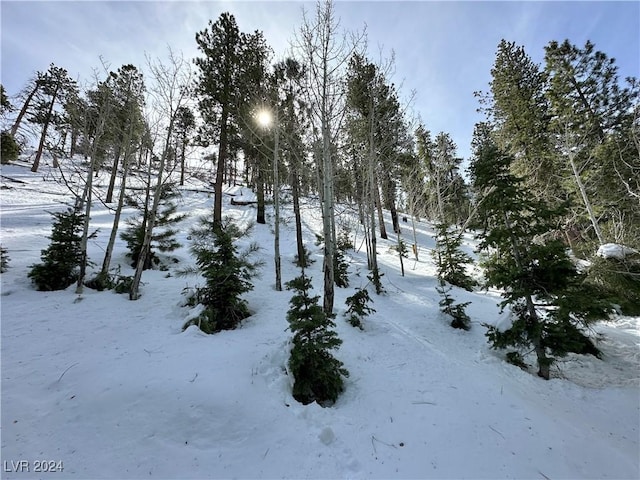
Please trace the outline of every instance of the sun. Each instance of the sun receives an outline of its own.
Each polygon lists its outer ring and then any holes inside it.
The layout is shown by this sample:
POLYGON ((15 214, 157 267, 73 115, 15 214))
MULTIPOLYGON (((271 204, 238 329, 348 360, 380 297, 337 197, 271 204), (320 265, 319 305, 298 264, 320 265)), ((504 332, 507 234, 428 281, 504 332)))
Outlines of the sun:
POLYGON ((273 122, 272 115, 270 111, 266 110, 261 110, 257 112, 256 117, 258 124, 264 128, 265 128, 269 127, 273 122))

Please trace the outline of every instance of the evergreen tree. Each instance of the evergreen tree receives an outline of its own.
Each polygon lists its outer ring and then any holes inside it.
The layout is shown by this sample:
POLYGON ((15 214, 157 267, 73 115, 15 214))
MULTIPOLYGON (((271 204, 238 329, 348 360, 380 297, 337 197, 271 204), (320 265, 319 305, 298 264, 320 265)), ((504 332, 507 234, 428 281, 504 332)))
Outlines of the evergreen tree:
MULTIPOLYGON (((144 269, 147 270, 160 263, 160 259, 155 255, 154 249, 164 252, 170 252, 182 246, 175 238, 179 232, 174 226, 186 218, 187 214, 178 214, 175 199, 178 194, 173 185, 166 184, 162 186, 163 191, 161 195, 162 201, 155 217, 152 239, 152 243, 144 263, 144 269)), ((127 219, 128 228, 119 235, 126 241, 133 268, 137 265, 141 253, 149 216, 147 212, 142 212, 141 214, 127 219)))
POLYGON ((199 318, 190 321, 184 326, 198 325, 201 330, 207 333, 213 333, 223 330, 235 329, 244 318, 250 316, 247 302, 242 298, 243 294, 252 290, 253 286, 250 280, 256 275, 257 268, 261 266, 261 262, 252 262, 249 257, 258 250, 257 244, 253 244, 241 253, 233 242, 248 234, 248 229, 243 231, 229 221, 219 224, 212 218, 201 218, 199 226, 191 230, 192 241, 191 250, 196 259, 196 268, 181 270, 181 274, 199 273, 205 279, 205 285, 197 289, 196 302, 204 306, 204 311, 199 318))
POLYGON ((289 362, 289 369, 294 378, 293 395, 296 400, 304 404, 308 404, 316 401, 323 407, 334 403, 344 388, 343 377, 348 376, 348 371, 343 367, 343 363, 336 359, 331 352, 339 347, 342 342, 333 329, 335 325, 330 316, 326 314, 318 303, 320 296, 310 296, 311 284, 311 279, 307 278, 304 274, 287 283, 287 288, 296 292, 289 302, 291 306, 287 313, 287 319, 294 337, 289 362))
POLYGON ((52 214, 54 218, 51 237, 47 237, 51 240, 49 247, 41 252, 41 264, 32 265, 28 275, 36 285, 38 290, 43 291, 61 290, 67 288, 77 280, 81 258, 81 233, 84 223, 84 216, 76 209, 69 209, 65 212, 56 212, 52 214))
POLYGON ((563 201, 566 197, 559 182, 558 169, 552 154, 551 139, 549 132, 549 103, 545 95, 547 86, 547 75, 527 54, 524 47, 502 40, 498 46, 496 57, 491 73, 491 96, 488 107, 496 128, 496 141, 503 150, 513 156, 511 168, 514 174, 524 179, 526 186, 535 197, 556 204, 563 201))
POLYGON ((177 147, 179 149, 180 167, 180 186, 184 186, 185 176, 185 172, 186 148, 189 144, 191 133, 195 128, 196 124, 195 116, 190 108, 186 106, 182 106, 178 110, 176 117, 176 125, 177 147))
POLYGON ((381 279, 385 275, 376 267, 367 275, 367 279, 373 284, 375 288, 376 294, 380 295, 385 292, 381 279))
POLYGON ((11 111, 12 110, 12 106, 6 93, 4 86, 0 84, 0 113, 4 114, 6 110, 7 111, 11 111))
POLYGON ((30 79, 27 85, 20 94, 24 99, 23 104, 9 132, 15 137, 16 136, 24 118, 27 113, 31 108, 34 102, 34 98, 39 92, 45 81, 45 75, 41 72, 36 72, 35 76, 30 79))
POLYGON ((368 305, 372 300, 366 288, 363 289, 357 289, 355 294, 347 298, 345 302, 347 306, 346 315, 349 322, 352 326, 363 329, 362 322, 363 318, 376 311, 368 305))
POLYGON ((251 81, 258 81, 247 72, 256 73, 244 59, 255 58, 251 53, 257 48, 266 48, 261 32, 257 32, 253 35, 246 35, 239 31, 235 17, 227 12, 223 12, 216 22, 209 21, 208 28, 196 34, 198 49, 205 55, 194 60, 199 70, 196 91, 199 96, 198 107, 204 123, 199 135, 204 145, 217 144, 218 148, 215 185, 214 211, 215 223, 222 223, 222 188, 230 152, 238 145, 238 130, 241 120, 238 116, 242 113, 246 97, 251 90, 251 81))
POLYGON ((36 173, 48 138, 49 125, 59 123, 61 117, 56 108, 57 105, 63 104, 63 100, 69 95, 77 93, 77 83, 68 76, 68 72, 64 69, 51 64, 49 69, 39 80, 34 110, 29 118, 29 122, 42 125, 39 143, 31 170, 36 173))
POLYGON ((436 289, 442 298, 439 303, 442 312, 446 314, 452 318, 451 327, 466 330, 470 330, 470 318, 466 312, 466 308, 471 302, 459 303, 455 303, 455 299, 449 295, 452 287, 447 285, 443 279, 439 278, 439 285, 436 289))
POLYGON ((622 315, 636 316, 640 315, 640 254, 632 251, 621 255, 609 256, 596 255, 592 260, 587 273, 588 282, 604 294, 604 295, 612 304, 617 305, 622 315))
POLYGON ((512 325, 503 331, 489 325, 487 336, 495 349, 510 346, 532 346, 537 358, 538 375, 546 379, 550 379, 550 368, 556 356, 566 355, 569 351, 584 350, 584 344, 592 345, 579 329, 592 322, 606 317, 607 307, 585 281, 584 275, 578 272, 561 242, 544 235, 554 229, 561 211, 549 207, 546 203, 532 198, 523 186, 523 180, 509 172, 513 158, 496 145, 488 128, 477 128, 474 140, 474 158, 470 169, 477 191, 481 191, 480 208, 486 226, 478 248, 489 252, 484 266, 487 285, 503 290, 501 308, 511 307, 512 325))
POLYGON ((20 147, 11 133, 7 131, 2 131, 0 141, 1 148, 0 157, 0 162, 3 164, 7 164, 18 159, 20 152, 20 147))
MULTIPOLYGON (((433 141, 430 132, 424 125, 419 125, 415 132, 416 144, 415 164, 413 168, 412 177, 409 187, 412 196, 420 197, 420 214, 426 215, 428 219, 449 224, 462 224, 467 217, 470 202, 467 186, 460 172, 462 158, 458 157, 456 152, 457 147, 448 133, 440 132, 433 141)), ((415 203, 416 199, 409 199, 415 203)))
POLYGON ((545 48, 546 73, 549 77, 549 87, 546 93, 550 107, 549 124, 559 164, 563 166, 566 186, 577 201, 568 223, 583 232, 583 237, 593 239, 587 247, 587 259, 595 252, 594 243, 603 244, 610 241, 623 242, 637 247, 639 242, 640 205, 627 188, 629 180, 637 176, 638 152, 631 142, 634 110, 638 100, 638 90, 632 88, 636 79, 628 78, 628 87, 621 84, 614 59, 595 49, 595 45, 588 40, 581 49, 566 40, 562 44, 552 40, 545 48))
POLYGON ((336 286, 341 288, 345 288, 349 286, 348 267, 348 263, 345 258, 345 252, 339 249, 336 249, 334 260, 334 278, 336 286))
POLYGON ((442 312, 452 317, 451 327, 466 330, 470 330, 470 319, 465 310, 469 302, 456 304, 454 299, 450 294, 452 284, 470 291, 477 283, 466 273, 466 265, 472 262, 472 258, 461 250, 462 236, 452 231, 450 226, 445 223, 437 223, 436 228, 436 248, 432 251, 436 263, 439 286, 435 288, 443 298, 439 302, 442 312))
POLYGON ((349 286, 348 267, 349 265, 345 257, 347 249, 354 248, 349 238, 348 231, 344 230, 338 235, 336 243, 336 250, 334 260, 334 271, 335 269, 334 277, 336 285, 341 288, 345 288, 349 286))
POLYGON ((297 262, 298 267, 304 268, 310 264, 303 240, 302 221, 300 207, 300 198, 303 190, 310 182, 310 170, 306 158, 306 148, 303 138, 308 129, 308 123, 305 103, 303 99, 303 83, 306 72, 304 66, 294 58, 289 57, 275 65, 274 72, 281 100, 279 120, 283 126, 282 131, 286 132, 281 143, 281 156, 289 172, 289 183, 291 187, 296 230, 297 262))
POLYGON ((0 273, 4 273, 7 269, 8 268, 9 258, 7 249, 1 246, 0 247, 0 273))
POLYGON ((65 98, 63 106, 63 113, 60 124, 55 127, 63 131, 63 141, 60 150, 62 155, 66 154, 64 150, 68 138, 69 146, 68 155, 71 159, 77 153, 79 141, 84 132, 86 126, 88 106, 88 102, 80 96, 78 91, 72 90, 69 95, 65 98))
POLYGON ((437 274, 439 279, 448 283, 465 289, 471 291, 476 282, 466 273, 466 265, 472 263, 472 258, 461 250, 462 239, 461 234, 457 234, 445 223, 438 223, 436 226, 436 247, 433 251, 433 256, 436 262, 437 274))
POLYGON ((131 157, 135 150, 135 146, 139 145, 144 129, 143 113, 145 88, 143 75, 136 66, 129 64, 121 67, 115 72, 111 72, 105 86, 108 90, 109 96, 101 100, 110 102, 108 126, 106 138, 110 140, 112 149, 113 159, 105 201, 107 203, 112 203, 119 167, 122 163, 122 177, 127 175, 131 157))

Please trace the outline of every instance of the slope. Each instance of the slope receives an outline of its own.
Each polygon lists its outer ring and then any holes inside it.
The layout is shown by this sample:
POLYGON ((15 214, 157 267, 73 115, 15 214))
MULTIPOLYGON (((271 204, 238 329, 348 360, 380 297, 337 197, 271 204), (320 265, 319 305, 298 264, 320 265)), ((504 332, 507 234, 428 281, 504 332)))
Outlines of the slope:
MULTIPOLYGON (((497 292, 454 292, 461 301, 471 301, 468 311, 474 323, 471 332, 454 331, 440 315, 429 248, 433 246, 431 225, 419 223, 420 261, 406 260, 406 277, 400 277, 397 255, 388 250, 393 241, 378 244, 386 294, 374 297, 375 314, 366 319, 364 332, 353 328, 342 318, 345 298, 367 283, 365 253, 349 252, 351 288, 336 290, 337 330, 344 343, 336 354, 350 371, 345 392, 334 407, 302 406, 291 397, 291 380, 286 373, 289 336, 285 315, 291 293, 275 291, 271 226, 256 225, 251 238, 260 244, 265 267, 247 298, 254 314, 238 330, 206 336, 193 327, 181 331, 189 309, 182 307, 182 291, 201 280, 176 277, 174 268, 144 272, 141 298, 134 302, 114 293, 87 290, 80 298, 70 290, 46 293, 34 291, 25 273, 48 242, 51 221, 47 211, 62 208, 69 195, 51 170, 36 176, 19 164, 2 167, 2 245, 9 250, 10 269, 2 275, 2 478, 41 478, 36 461, 54 461, 46 478, 582 478, 637 478, 640 473, 638 456, 639 430, 638 318, 622 318, 598 325, 605 360, 569 356, 549 383, 509 365, 486 345, 482 323, 500 320, 497 292)), ((188 252, 188 226, 213 206, 204 184, 192 184, 183 190, 180 208, 192 215, 180 228, 183 247, 172 255, 182 265, 193 262, 188 252)), ((321 222, 315 201, 308 198, 303 207, 307 243, 316 259, 309 272, 317 292, 321 292, 321 249, 312 244, 321 222)), ((282 249, 284 282, 297 275, 291 205, 285 202, 282 249)), ((91 225, 102 228, 90 244, 89 258, 100 262, 112 219, 109 210, 96 204, 91 225)), ((232 206, 226 194, 224 211, 244 224, 256 216, 252 206, 232 206)), ((130 275, 124 244, 118 241, 114 262, 130 275)), ((469 236, 465 246, 472 252, 473 242, 469 236)))

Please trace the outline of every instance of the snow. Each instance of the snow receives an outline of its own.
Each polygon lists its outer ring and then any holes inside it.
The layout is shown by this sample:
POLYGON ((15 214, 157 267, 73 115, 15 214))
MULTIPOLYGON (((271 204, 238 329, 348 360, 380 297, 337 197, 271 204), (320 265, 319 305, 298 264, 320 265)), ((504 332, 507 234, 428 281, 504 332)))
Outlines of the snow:
POLYGON ((638 254, 638 251, 632 248, 623 245, 612 243, 609 243, 602 245, 598 248, 597 255, 606 258, 612 258, 624 260, 627 256, 636 255, 638 254))
MULTIPOLYGON (((618 317, 594 326, 594 335, 604 360, 575 355, 560 361, 548 382, 506 363, 486 342, 484 324, 500 322, 499 292, 452 290, 458 302, 472 302, 466 309, 473 322, 471 332, 453 330, 439 310, 434 266, 428 250, 433 246, 433 229, 426 221, 417 224, 421 260, 405 259, 406 276, 402 278, 396 253, 389 251, 390 242, 378 242, 385 295, 378 296, 370 289, 376 313, 364 319, 364 332, 347 324, 344 300, 367 283, 365 251, 349 251, 351 287, 336 290, 337 330, 344 343, 335 354, 350 372, 345 391, 333 408, 298 404, 291 396, 291 379, 286 372, 290 334, 285 317, 291 292, 275 290, 272 225, 255 225, 251 240, 259 242, 264 266, 253 291, 246 296, 253 314, 239 329, 206 336, 195 327, 181 330, 192 311, 183 306, 182 290, 200 283, 199 278, 175 276, 176 269, 194 262, 188 251, 188 230, 198 217, 212 209, 213 198, 204 182, 185 186, 179 208, 192 214, 179 229, 183 248, 170 254, 181 262, 164 271, 144 271, 140 300, 130 302, 126 295, 88 290, 78 297, 73 287, 61 292, 36 292, 26 275, 48 243, 51 223, 50 211, 62 210, 71 196, 46 164, 34 175, 25 163, 1 167, 1 244, 9 251, 9 269, 1 275, 2 478, 12 479, 45 478, 108 479, 273 478, 408 478, 628 479, 640 477, 640 318, 618 317), (36 473, 37 461, 56 461, 52 473, 36 473)), ((307 244, 317 260, 308 271, 318 295, 322 290, 321 249, 313 244, 322 227, 316 200, 310 199, 302 205, 307 244)), ((284 282, 297 276, 292 204, 284 203, 281 250, 284 282)), ((113 215, 98 202, 92 214, 92 226, 101 228, 89 246, 89 258, 100 265, 113 215)), ((254 206, 231 206, 231 195, 224 195, 224 211, 244 224, 255 218, 254 206)), ((124 243, 118 240, 113 262, 131 275, 124 243)), ((410 224, 403 225, 406 241, 413 243, 410 224)), ((473 236, 467 235, 464 248, 473 253, 473 236)), ((105 173, 96 180, 101 187, 109 181, 105 173)), ((341 206, 340 222, 350 211, 341 206)), ((244 188, 242 197, 254 195, 244 188)))

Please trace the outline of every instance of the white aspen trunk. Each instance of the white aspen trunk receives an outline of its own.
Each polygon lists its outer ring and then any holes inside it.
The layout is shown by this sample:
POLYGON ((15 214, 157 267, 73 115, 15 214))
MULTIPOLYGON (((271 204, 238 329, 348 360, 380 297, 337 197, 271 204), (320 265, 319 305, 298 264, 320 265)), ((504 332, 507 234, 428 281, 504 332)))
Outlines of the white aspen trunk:
POLYGON ((332 173, 332 161, 330 149, 330 134, 326 117, 323 121, 323 141, 322 158, 323 170, 322 174, 323 206, 323 216, 324 254, 324 288, 323 309, 326 314, 333 314, 334 294, 334 258, 335 250, 333 226, 333 220, 334 211, 332 185, 333 180, 332 173))
POLYGON ((441 185, 441 174, 440 170, 436 170, 436 193, 437 197, 438 213, 439 221, 443 223, 445 222, 444 208, 442 196, 441 185))
MULTIPOLYGON (((148 213, 144 239, 142 245, 133 279, 129 296, 130 300, 137 300, 139 297, 139 286, 146 259, 150 250, 153 233, 153 229, 160 202, 163 181, 162 176, 164 172, 168 150, 170 144, 173 125, 173 117, 169 127, 157 175, 157 180, 154 192, 152 206, 148 213)), ((151 182, 147 188, 151 189, 151 182)))
POLYGON ((273 168, 274 178, 274 211, 275 215, 274 238, 274 257, 276 282, 275 287, 277 291, 282 291, 281 270, 280 243, 280 219, 279 196, 280 192, 279 173, 279 157, 278 153, 279 145, 279 124, 278 109, 276 105, 275 112, 275 120, 274 124, 275 132, 273 168))
POLYGON ((123 162, 123 170, 119 195, 118 202, 114 216, 113 224, 106 250, 101 270, 101 275, 106 275, 108 272, 117 235, 122 210, 124 203, 126 191, 126 182, 130 163, 131 151, 132 123, 130 123, 129 133, 126 141, 125 154, 123 162))
MULTIPOLYGON (((163 181, 163 176, 174 133, 176 114, 184 100, 188 90, 186 87, 190 81, 189 73, 183 71, 184 65, 184 59, 174 57, 173 53, 169 50, 169 57, 171 64, 168 68, 161 64, 148 64, 157 84, 155 92, 158 103, 159 112, 168 122, 163 148, 157 175, 157 179, 152 206, 148 213, 144 239, 133 279, 129 296, 130 300, 137 300, 139 296, 139 286, 146 259, 150 251, 154 227, 162 193, 163 181)), ((216 208, 214 212, 214 224, 216 219, 215 215, 222 212, 216 208)), ((217 206, 219 201, 221 206, 221 197, 216 197, 215 202, 217 206)), ((150 194, 151 181, 146 194, 150 194)), ((151 171, 151 162, 149 162, 149 171, 151 171)))
POLYGON ((309 22, 305 15, 300 31, 301 39, 298 45, 308 69, 307 79, 308 85, 306 92, 317 142, 322 142, 319 146, 321 153, 318 167, 322 174, 319 185, 322 205, 324 244, 324 290, 323 309, 325 313, 332 314, 334 301, 334 268, 335 236, 333 159, 331 149, 333 140, 331 132, 337 133, 343 119, 344 107, 344 85, 340 78, 343 69, 355 48, 347 48, 346 38, 339 39, 337 33, 338 24, 334 17, 333 4, 331 0, 317 2, 315 22, 309 22))
POLYGON ((602 245, 605 243, 604 238, 601 231, 594 213, 585 188, 576 165, 573 152, 568 152, 568 159, 570 163, 576 184, 580 192, 584 204, 598 240, 599 244, 602 245))
POLYGON ((89 174, 87 180, 87 195, 84 216, 85 214, 82 238, 80 244, 81 257, 79 274, 75 293, 79 295, 83 293, 85 274, 86 276, 87 254, 88 235, 90 215, 92 202, 93 163, 93 157, 91 158, 89 174))
POLYGON ((374 161, 373 154, 371 151, 369 156, 368 175, 369 183, 368 188, 368 206, 369 228, 369 240, 371 252, 369 260, 369 269, 373 271, 378 269, 377 260, 377 247, 376 228, 375 215, 376 211, 375 209, 376 187, 374 169, 374 161))
POLYGON ((76 200, 76 209, 81 210, 84 206, 85 210, 85 214, 82 237, 80 246, 81 254, 80 271, 76 287, 76 294, 81 295, 83 291, 86 272, 88 235, 91 209, 92 205, 92 187, 94 175, 95 162, 95 158, 97 151, 98 143, 103 133, 109 106, 107 101, 101 108, 101 110, 96 130, 91 149, 91 158, 87 177, 82 197, 76 200))
POLYGON ((416 262, 419 261, 418 245, 417 238, 417 234, 415 221, 415 217, 413 203, 411 207, 411 213, 410 211, 412 225, 413 239, 414 240, 413 245, 413 251, 416 262))

